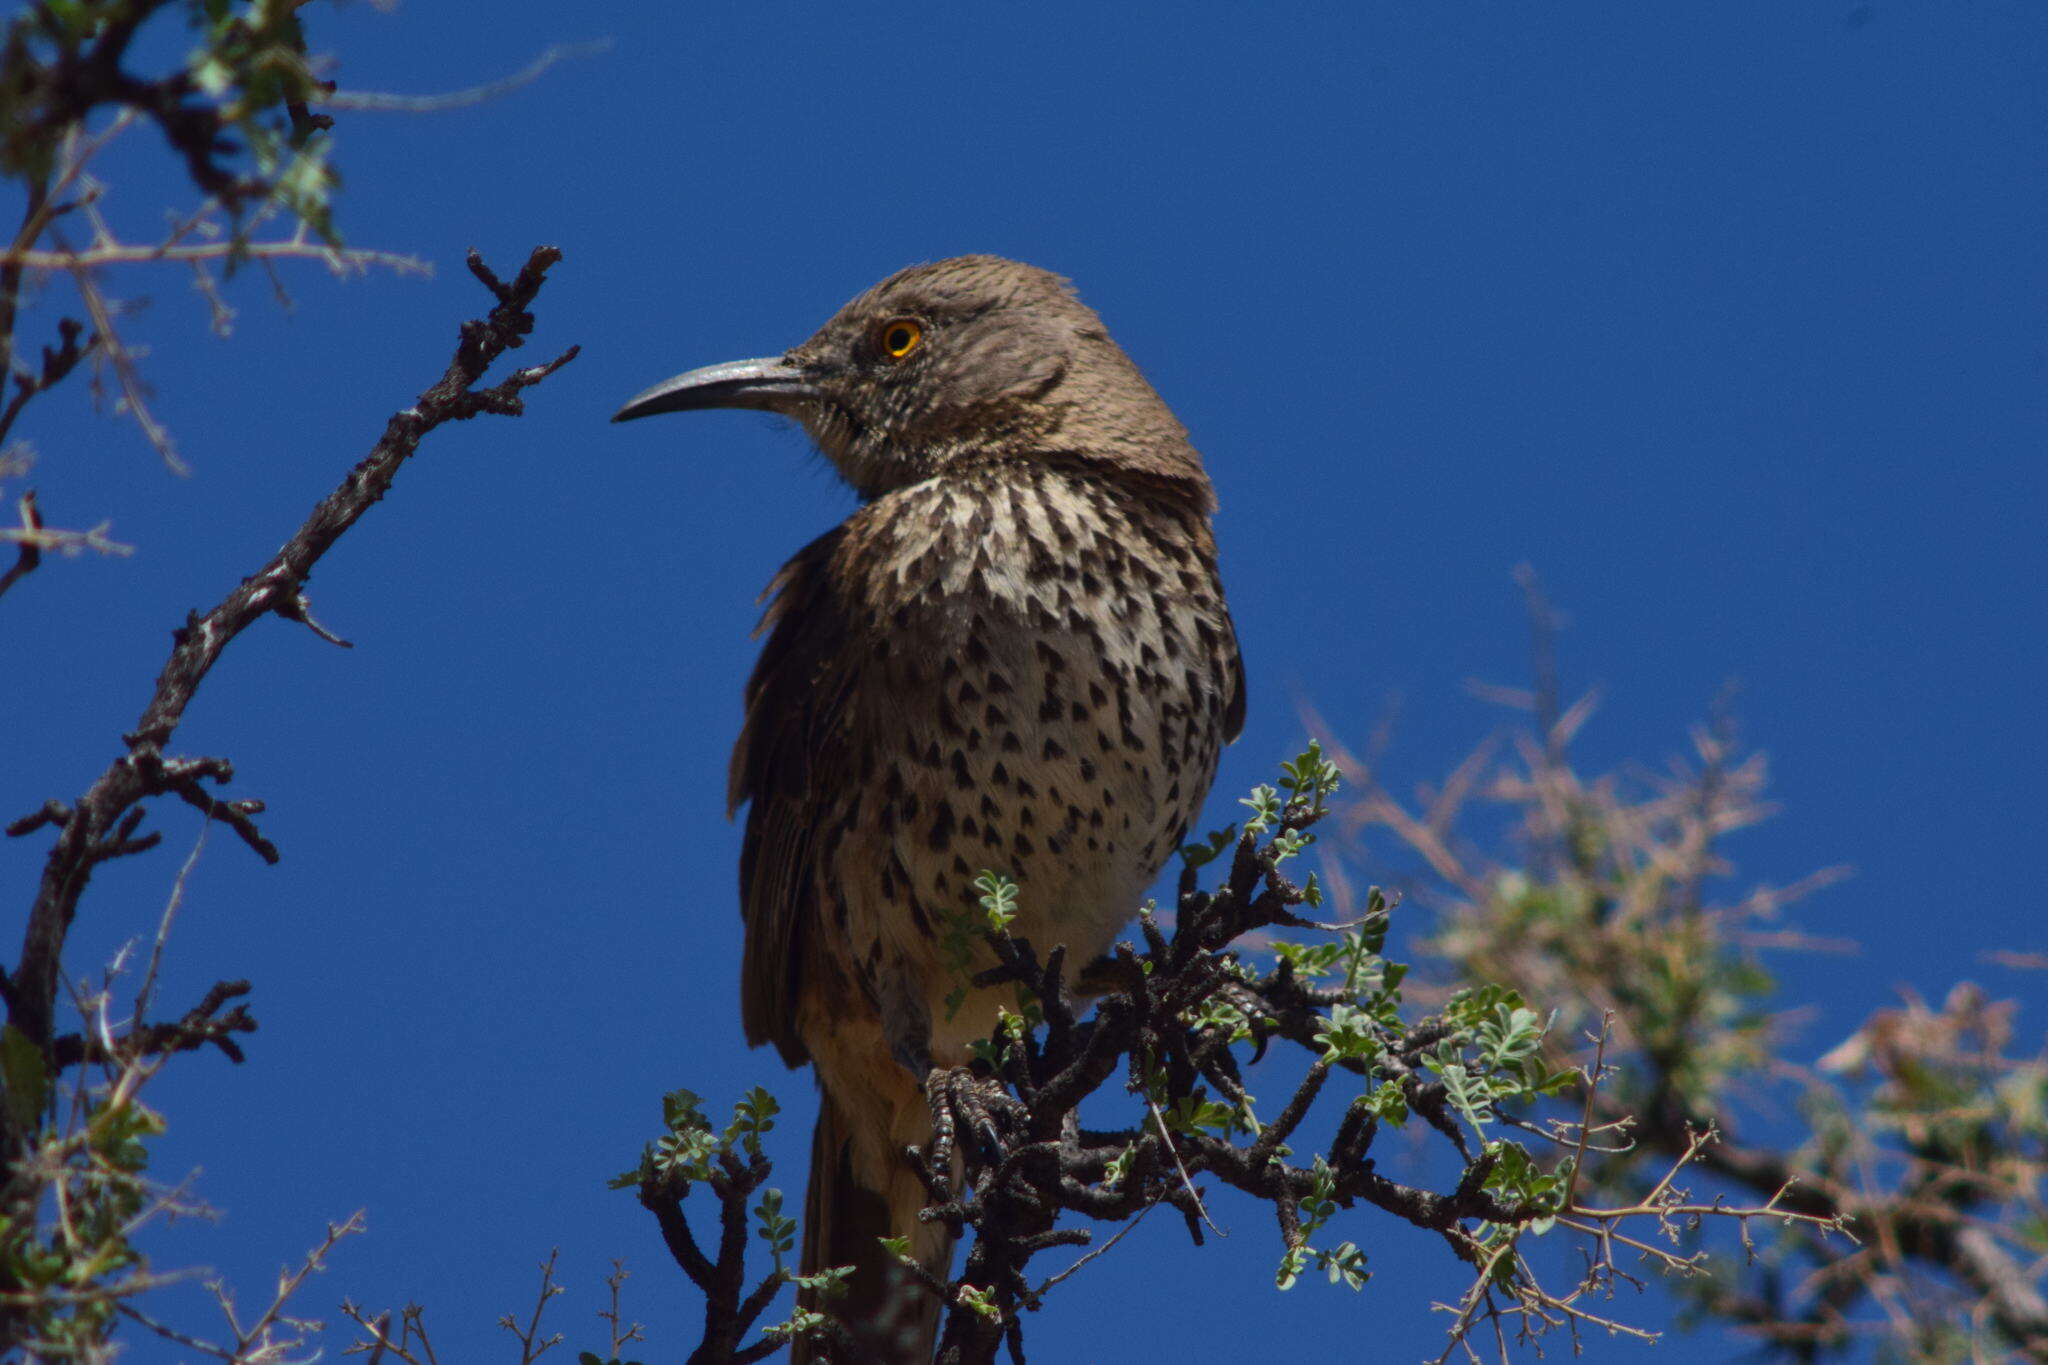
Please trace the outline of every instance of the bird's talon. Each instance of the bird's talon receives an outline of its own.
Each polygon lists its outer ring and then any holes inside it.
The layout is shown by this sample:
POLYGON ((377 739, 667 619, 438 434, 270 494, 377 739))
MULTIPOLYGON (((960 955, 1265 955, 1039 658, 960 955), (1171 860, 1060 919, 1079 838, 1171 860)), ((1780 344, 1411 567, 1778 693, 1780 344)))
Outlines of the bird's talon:
POLYGON ((927 1075, 926 1090, 933 1112, 935 1131, 944 1134, 949 1147, 954 1134, 963 1127, 973 1136, 977 1164, 989 1167, 1000 1163, 1010 1150, 998 1120, 1011 1117, 1020 1107, 999 1080, 964 1067, 934 1069, 927 1075))

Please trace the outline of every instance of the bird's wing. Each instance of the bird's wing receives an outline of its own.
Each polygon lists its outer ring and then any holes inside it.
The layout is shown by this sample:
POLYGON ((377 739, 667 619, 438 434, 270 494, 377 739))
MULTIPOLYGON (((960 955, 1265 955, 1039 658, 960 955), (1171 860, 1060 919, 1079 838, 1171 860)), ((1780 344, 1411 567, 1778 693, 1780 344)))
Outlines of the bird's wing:
POLYGON ((1223 743, 1233 743, 1245 728, 1245 657, 1237 652, 1237 631, 1231 632, 1231 699, 1223 707, 1223 743))
POLYGON ((795 1067, 809 1058, 795 1027, 795 1005, 802 939, 817 923, 819 826, 827 816, 818 795, 832 774, 850 770, 843 718, 853 676, 846 653, 846 613, 826 570, 844 531, 836 529, 808 545, 782 568, 764 595, 771 598, 759 628, 768 638, 746 688, 746 718, 730 764, 729 811, 751 801, 741 857, 740 882, 745 941, 742 975, 742 1020, 750 1043, 774 1042, 786 1063, 795 1067))
POLYGON ((1233 742, 1239 737, 1245 722, 1248 702, 1246 674, 1236 632, 1225 608, 1225 623, 1228 630, 1227 653, 1228 693, 1223 721, 1225 743, 1233 742))

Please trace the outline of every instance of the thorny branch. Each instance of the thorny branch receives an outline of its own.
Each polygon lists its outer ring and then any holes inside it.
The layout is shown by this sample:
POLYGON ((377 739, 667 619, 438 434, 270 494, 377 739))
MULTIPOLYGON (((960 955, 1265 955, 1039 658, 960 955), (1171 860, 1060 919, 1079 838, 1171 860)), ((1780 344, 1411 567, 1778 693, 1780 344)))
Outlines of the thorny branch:
POLYGON ((439 1365, 424 1320, 424 1307, 410 1303, 398 1313, 394 1332, 394 1314, 389 1310, 373 1315, 347 1299, 341 1305, 341 1313, 356 1325, 363 1339, 343 1351, 344 1355, 368 1355, 374 1365, 380 1365, 388 1358, 410 1365, 439 1365))
POLYGON ((38 566, 45 551, 54 551, 71 554, 88 549, 102 554, 127 555, 133 548, 110 539, 110 523, 103 522, 87 531, 70 531, 46 527, 37 503, 35 490, 29 489, 17 500, 17 510, 20 520, 19 527, 0 526, 0 541, 17 545, 16 561, 0 578, 0 596, 19 580, 38 566))
MULTIPOLYGON (((71 553, 89 549, 104 554, 127 554, 131 548, 111 540, 106 522, 84 532, 46 527, 33 488, 17 499, 18 527, 0 526, 0 541, 17 545, 16 561, 0 577, 0 596, 38 566, 45 551, 71 553)), ((0 480, 26 471, 32 459, 28 454, 8 454, 4 443, 27 402, 64 379, 100 342, 97 334, 80 341, 84 325, 67 317, 59 322, 59 346, 43 346, 39 371, 19 370, 14 373, 15 392, 0 412, 0 480)), ((0 289, 19 286, 18 273, 11 262, 0 264, 0 289)), ((6 372, 0 368, 0 391, 4 391, 6 372)), ((10 320, 13 313, 11 305, 4 311, 10 320)))
POLYGON ((689 1365, 751 1365, 783 1348, 784 1340, 768 1335, 748 1345, 741 1345, 790 1277, 779 1265, 750 1291, 746 1283, 745 1254, 749 1222, 748 1201, 763 1187, 772 1166, 758 1149, 742 1154, 728 1149, 717 1154, 699 1182, 646 1169, 637 1184, 640 1203, 654 1215, 669 1255, 706 1296, 704 1323, 700 1345, 688 1358, 689 1365), (696 1238, 682 1207, 694 1183, 706 1186, 717 1203, 719 1234, 715 1252, 708 1255, 696 1238))
MULTIPOLYGON (((1120 948, 1113 971, 1119 986, 1082 1022, 1055 964, 1040 964, 1028 945, 996 934, 989 940, 1001 963, 976 983, 1023 985, 1046 1022, 1043 1032, 1026 1031, 998 1055, 989 1099, 973 1116, 937 1114, 942 1139, 925 1158, 926 1181, 944 1197, 930 1213, 976 1235, 963 1272, 950 1286, 941 1362, 985 1362, 1018 1341, 1018 1314, 1041 1303, 1025 1264, 1042 1250, 1089 1241, 1086 1231, 1055 1226, 1063 1211, 1122 1221, 1162 1202, 1179 1209, 1197 1245, 1209 1220, 1195 1178, 1210 1177, 1272 1207, 1288 1258, 1317 1254, 1334 1279, 1363 1282, 1363 1260, 1317 1253, 1308 1240, 1335 1208, 1371 1207, 1437 1234, 1451 1254, 1474 1268, 1478 1298, 1504 1285, 1526 1313, 1548 1308, 1556 1326, 1594 1320, 1577 1302, 1587 1286, 1563 1296, 1546 1295, 1520 1258, 1509 1276, 1496 1263, 1518 1245, 1517 1230, 1571 1210, 1594 1226, 1660 1212, 1656 1199, 1625 1209, 1586 1211, 1495 1178, 1502 1147, 1470 1143, 1472 1115, 1449 1088, 1456 1069, 1444 1049, 1469 1042, 1447 1015, 1403 1025, 1385 1013, 1369 1019, 1341 1013, 1362 999, 1356 965, 1343 984, 1315 984, 1286 955, 1263 973, 1247 968, 1231 945, 1265 929, 1328 930, 1297 913, 1310 894, 1281 872, 1284 848, 1322 817, 1319 803, 1296 801, 1263 842, 1248 831, 1237 840, 1223 884, 1211 893, 1197 890, 1193 866, 1183 873, 1173 934, 1143 918, 1144 952, 1120 948), (1251 1098, 1230 1043, 1242 1032, 1262 1056, 1274 1040, 1295 1044, 1315 1058, 1279 1110, 1266 1123, 1182 1122, 1174 1132, 1156 1118, 1162 1108, 1198 1117, 1208 1088, 1248 1117, 1251 1098), (1419 1117, 1455 1147, 1466 1167, 1452 1189, 1438 1192, 1391 1179, 1371 1156, 1387 1111, 1419 1117), (1344 1072, 1399 1093, 1351 1100, 1328 1148, 1312 1162, 1287 1159, 1288 1144, 1335 1074, 1344 1072), (1154 1122, 1106 1133, 1081 1128, 1075 1104, 1119 1068, 1131 1092, 1146 1096, 1154 1122), (962 1147, 966 1179, 955 1183, 944 1134, 967 1123, 995 1134, 994 1145, 962 1147), (1333 1027, 1362 1028, 1366 1040, 1348 1049, 1335 1042, 1333 1027)), ((1385 934, 1386 908, 1376 900, 1360 930, 1374 953, 1385 934)), ((1711 1215, 1755 1216, 1779 1210, 1710 1210, 1711 1215)), ((1469 1313, 1451 1331, 1454 1344, 1472 1324, 1469 1313)))
POLYGON ((108 238, 79 249, 17 249, 0 252, 0 265, 18 265, 29 269, 77 271, 117 265, 299 259, 321 263, 337 274, 362 273, 373 267, 384 267, 400 274, 430 274, 430 269, 422 259, 408 254, 365 248, 338 247, 316 240, 302 225, 291 237, 261 242, 212 241, 182 244, 173 242, 149 244, 126 243, 108 238))
POLYGON ((173 1054, 211 1047, 240 1062, 242 1037, 257 1027, 244 1001, 250 983, 223 980, 179 1018, 155 1023, 146 1018, 162 952, 193 859, 188 858, 168 902, 130 1017, 115 1018, 112 967, 106 986, 88 990, 64 980, 61 957, 83 893, 99 864, 155 847, 162 835, 142 828, 150 798, 174 796, 231 831, 268 862, 279 854, 256 822, 264 804, 216 794, 234 775, 225 759, 167 754, 187 707, 231 640, 271 612, 334 639, 311 618, 304 587, 325 552, 389 489, 399 468, 438 425, 487 413, 518 415, 525 391, 574 357, 575 350, 486 383, 486 372, 506 351, 522 346, 534 323, 530 307, 560 251, 542 246, 508 284, 471 253, 470 270, 494 297, 487 317, 463 323, 453 357, 438 380, 386 422, 382 437, 272 558, 206 614, 191 613, 119 758, 74 802, 52 800, 6 827, 13 838, 55 829, 14 970, 0 974, 9 1019, 0 1042, 6 1104, 0 1107, 0 1218, 9 1230, 0 1280, 0 1342, 36 1345, 39 1358, 103 1359, 106 1335, 122 1315, 186 1348, 239 1365, 283 1365, 312 1326, 283 1315, 283 1305, 336 1239, 358 1225, 337 1228, 251 1325, 242 1325, 224 1288, 215 1291, 234 1340, 210 1344, 149 1317, 133 1301, 173 1278, 150 1271, 128 1237, 159 1211, 189 1209, 180 1191, 163 1192, 145 1176, 148 1143, 162 1123, 137 1095, 173 1054), (69 983, 84 1023, 78 1032, 56 1036, 52 1023, 60 989, 69 983), (66 1257, 61 1283, 35 1269, 66 1257), (67 1104, 56 1081, 68 1071, 77 1077, 67 1104))
POLYGON ((553 1278, 560 1250, 554 1249, 542 1265, 540 1289, 532 1311, 524 1325, 511 1314, 501 1315, 498 1321, 500 1327, 513 1335, 521 1343, 520 1365, 530 1365, 563 1339, 561 1333, 542 1335, 541 1323, 547 1304, 566 1290, 553 1278))
POLYGON ((234 1035, 256 1032, 258 1025, 244 1004, 236 1004, 224 1014, 218 1013, 228 1001, 248 994, 252 988, 247 980, 219 982, 196 1005, 177 1021, 135 1026, 116 1040, 110 1049, 102 1039, 81 1034, 66 1034, 54 1040, 51 1050, 53 1068, 60 1071, 79 1065, 119 1065, 132 1058, 156 1057, 213 1046, 237 1064, 245 1059, 241 1048, 234 1040, 234 1035))
POLYGON ((328 1257, 338 1243, 363 1231, 363 1215, 360 1210, 340 1224, 329 1224, 323 1240, 295 1266, 280 1272, 272 1298, 251 1322, 242 1324, 227 1286, 216 1279, 207 1285, 228 1328, 230 1340, 217 1342, 176 1330, 124 1300, 117 1311, 155 1335, 178 1346, 233 1365, 280 1365, 303 1357, 302 1353, 322 1328, 322 1323, 297 1316, 290 1310, 294 1298, 312 1276, 325 1270, 328 1257))
MULTIPOLYGON (((60 831, 46 861, 15 970, 1 980, 12 1025, 56 1063, 59 1050, 51 1028, 62 947, 90 877, 99 864, 154 846, 160 835, 139 833, 147 799, 174 794, 230 827, 268 862, 278 854, 254 823, 261 802, 219 800, 206 787, 231 781, 233 768, 223 759, 170 757, 164 752, 201 683, 234 637, 269 613, 307 622, 306 584, 322 556, 385 492, 425 435, 443 424, 484 414, 519 415, 524 392, 575 357, 576 348, 479 388, 486 371, 505 351, 522 346, 534 323, 529 308, 560 251, 537 248, 511 283, 502 282, 472 251, 468 268, 496 299, 487 318, 463 323, 456 352, 439 380, 387 421, 382 438, 272 558, 207 613, 190 615, 134 728, 125 737, 126 751, 73 803, 52 802, 7 827, 17 837, 49 824, 60 831)), ((244 1016, 239 1006, 223 1019, 188 1019, 136 1044, 171 1049, 212 1043, 227 1049, 244 1016)), ((92 1050, 82 1042, 71 1055, 84 1060, 92 1050)))
MULTIPOLYGON (((1697 1202, 1672 1182, 1699 1148, 1640 1199, 1605 1207, 1576 1200, 1568 1181, 1595 1144, 1566 1140, 1548 1169, 1517 1143, 1489 1138, 1487 1127, 1575 1082, 1597 1089, 1597 1072, 1548 1074, 1527 1064, 1542 1025, 1507 991, 1476 992, 1435 1015, 1410 1021, 1399 1011, 1401 967, 1381 957, 1390 908, 1376 891, 1358 922, 1325 926, 1300 914, 1321 899, 1313 877, 1297 885, 1283 868, 1324 814, 1323 785, 1283 803, 1263 787, 1265 813, 1239 838, 1225 832, 1187 860, 1172 931, 1141 917, 1142 947, 1126 945, 1082 975, 1100 993, 1090 1014, 1074 994, 1060 949, 1044 957, 1004 930, 1002 879, 983 874, 993 967, 972 978, 976 988, 1014 988, 1018 1003, 968 1070, 934 1070, 926 1083, 934 1139, 909 1153, 933 1198, 923 1216, 974 1237, 958 1277, 940 1284, 906 1256, 902 1274, 945 1305, 939 1362, 968 1365, 1022 1357, 1022 1314, 1039 1309, 1049 1291, 1102 1252, 1085 1222, 1127 1223, 1161 1204, 1177 1209, 1197 1246, 1215 1229, 1206 1182, 1229 1187, 1272 1209, 1281 1236, 1281 1287, 1312 1266, 1355 1289, 1369 1276, 1360 1250, 1314 1243, 1340 1209, 1373 1208, 1438 1235, 1450 1256, 1473 1270, 1472 1289, 1454 1311, 1453 1348, 1481 1323, 1514 1323, 1522 1337, 1590 1325, 1637 1333, 1592 1310, 1593 1298, 1626 1274, 1616 1255, 1643 1257, 1670 1273, 1694 1273, 1700 1262, 1658 1245, 1665 1234, 1705 1218, 1823 1224, 1778 1202, 1739 1207, 1697 1202), (1457 1151, 1464 1169, 1447 1190, 1409 1184, 1380 1171, 1373 1148, 1382 1127, 1418 1118, 1457 1151), (1557 1228, 1587 1246, 1587 1271, 1560 1293, 1546 1289, 1522 1249, 1525 1241, 1557 1228), (1280 1105, 1262 1120, 1244 1070, 1278 1044, 1292 1044, 1310 1059, 1280 1105), (1134 1102, 1130 1125, 1103 1131, 1083 1126, 1079 1106, 1120 1079, 1134 1102), (1348 1090, 1333 1137, 1316 1153, 1292 1148, 1317 1103, 1348 1090), (1257 970, 1239 954, 1248 937, 1276 928, 1319 936, 1318 945, 1274 945, 1275 964, 1257 970), (1090 1248, 1049 1277, 1032 1264, 1043 1252, 1090 1248), (1199 889, 1196 869, 1212 857, 1226 870, 1214 891, 1199 889)), ((748 1197, 769 1174, 758 1151, 741 1156, 751 1097, 721 1139, 688 1099, 683 1118, 643 1159, 638 1185, 680 1268, 708 1297, 701 1365, 755 1359, 790 1334, 832 1343, 835 1359, 868 1359, 875 1335, 805 1309, 743 1348, 740 1343, 766 1301, 790 1278, 777 1267, 742 1305, 739 1255, 748 1197), (683 1198, 699 1183, 712 1187, 723 1237, 715 1258, 700 1245, 683 1215, 683 1198)), ((1322 769, 1314 749, 1289 766, 1290 775, 1322 769)))
POLYGON ((1660 774, 1581 775, 1570 758, 1571 739, 1592 711, 1592 696, 1560 706, 1554 648, 1555 615, 1525 572, 1538 685, 1533 692, 1486 691, 1532 713, 1536 726, 1510 746, 1482 745, 1451 780, 1406 802, 1378 783, 1369 763, 1339 750, 1338 760, 1362 792, 1341 811, 1348 834, 1384 827, 1437 877, 1433 950, 1459 979, 1500 980, 1565 1011, 1541 1048, 1547 1067, 1585 1066, 1591 1049, 1573 1044, 1583 1028, 1617 1078, 1588 1094, 1580 1132, 1627 1130, 1637 1156, 1608 1162, 1574 1187, 1619 1194, 1647 1159, 1681 1162, 1722 1188, 1849 1234, 1821 1241, 1797 1225, 1783 1229, 1745 1274, 1694 1278, 1688 1287, 1709 1312, 1739 1323, 1789 1360, 1885 1333, 1914 1355, 1949 1347, 2048 1362, 2048 1264, 2038 1241, 2048 1180, 2048 1060, 2010 1052, 2013 1008, 1959 985, 1939 1011, 1916 1002, 1879 1013, 1812 1069, 1785 1062, 1764 1004, 1774 986, 1758 959, 1760 949, 1835 947, 1779 926, 1783 908, 1844 874, 1838 869, 1716 900, 1723 838, 1768 816, 1762 756, 1740 754, 1725 715, 1695 731, 1692 759, 1660 774), (1741 1098, 1771 1077, 1789 1085, 1814 1127, 1806 1142, 1782 1149, 1743 1132, 1741 1098), (1517 814, 1527 872, 1458 837, 1479 801, 1517 814), (1701 1148, 1695 1136, 1712 1126, 1720 1139, 1701 1148))
MULTIPOLYGON (((296 4, 242 8, 174 6, 171 0, 80 0, 63 6, 32 4, 0 25, 0 172, 25 190, 22 217, 10 240, 0 239, 0 481, 25 472, 33 458, 27 444, 5 445, 25 406, 89 359, 96 400, 109 394, 174 473, 187 472, 167 427, 155 417, 138 357, 117 326, 125 307, 109 290, 109 267, 170 264, 190 269, 217 333, 226 334, 234 315, 215 275, 254 261, 268 271, 281 301, 289 304, 274 267, 282 259, 316 259, 338 275, 384 267, 400 273, 429 273, 424 261, 396 253, 343 246, 331 227, 332 169, 327 165, 329 115, 311 112, 309 101, 333 88, 314 76, 296 4), (101 212, 108 188, 90 171, 96 157, 131 129, 153 125, 162 133, 203 199, 156 241, 123 242, 101 212), (17 336, 24 301, 40 278, 68 279, 84 319, 60 318, 57 346, 44 346, 38 371, 17 336), (159 77, 130 70, 136 34, 173 7, 191 9, 201 46, 159 77), (283 218, 294 230, 276 240, 256 240, 256 230, 283 218), (82 223, 86 241, 74 246, 74 227, 82 223)), ((20 528, 0 527, 0 539, 16 546, 13 562, 0 577, 0 595, 38 567, 47 551, 126 554, 104 525, 81 531, 45 526, 31 490, 19 503, 20 528)))

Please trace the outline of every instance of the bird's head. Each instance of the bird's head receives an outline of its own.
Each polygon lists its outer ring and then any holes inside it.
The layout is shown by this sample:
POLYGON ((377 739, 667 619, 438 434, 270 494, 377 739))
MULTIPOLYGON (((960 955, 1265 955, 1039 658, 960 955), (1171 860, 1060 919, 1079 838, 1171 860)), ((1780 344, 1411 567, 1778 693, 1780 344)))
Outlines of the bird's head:
POLYGON ((909 267, 853 299, 808 340, 778 357, 736 361, 695 369, 653 386, 621 407, 613 421, 703 408, 754 408, 796 418, 862 497, 872 498, 966 465, 1001 459, 1066 458, 1188 485, 1206 501, 1208 481, 1180 423, 1065 280, 1043 269, 979 254, 909 267))

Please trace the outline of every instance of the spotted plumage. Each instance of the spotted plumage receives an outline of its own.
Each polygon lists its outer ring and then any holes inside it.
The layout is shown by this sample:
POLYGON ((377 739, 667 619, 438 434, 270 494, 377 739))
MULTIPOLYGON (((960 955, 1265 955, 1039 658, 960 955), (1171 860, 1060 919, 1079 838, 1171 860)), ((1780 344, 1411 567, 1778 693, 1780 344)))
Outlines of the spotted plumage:
MULTIPOLYGON (((1191 823, 1245 711, 1243 672, 1216 568, 1210 485, 1182 426, 1062 279, 994 257, 967 257, 908 269, 852 301, 815 336, 780 359, 711 367, 649 390, 620 416, 712 405, 765 407, 797 417, 865 500, 857 512, 794 556, 770 585, 763 651, 746 690, 746 719, 730 770, 731 805, 749 807, 740 879, 746 936, 741 1005, 748 1038, 815 1067, 823 1095, 807 1211, 805 1268, 856 1263, 851 1321, 904 1320, 873 1237, 909 1233, 919 1259, 942 1272, 951 1249, 943 1228, 914 1218, 926 1197, 902 1150, 930 1136, 921 1083, 928 1067, 958 1064, 994 1023, 995 992, 946 1007, 959 982, 942 940, 985 868, 1020 882, 1018 933, 1081 964, 1105 951, 1191 823)), ((933 1311, 916 1305, 910 1342, 875 1342, 890 1359, 928 1358, 933 1311)))

